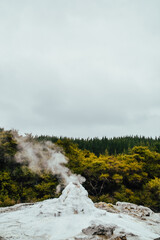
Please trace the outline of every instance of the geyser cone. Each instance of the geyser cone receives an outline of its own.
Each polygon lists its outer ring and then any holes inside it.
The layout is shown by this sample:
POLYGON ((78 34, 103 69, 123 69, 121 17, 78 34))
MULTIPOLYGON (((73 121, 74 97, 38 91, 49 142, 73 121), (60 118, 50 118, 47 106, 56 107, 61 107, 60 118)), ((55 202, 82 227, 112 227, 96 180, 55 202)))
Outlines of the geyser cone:
POLYGON ((78 214, 79 213, 89 213, 94 211, 95 209, 94 205, 90 198, 88 197, 88 193, 83 186, 79 183, 76 183, 70 182, 63 191, 61 196, 59 197, 58 202, 61 206, 62 207, 64 207, 65 211, 65 212, 70 213, 78 214))
MULTIPOLYGON (((85 189, 80 183, 76 183, 70 182, 63 191, 61 196, 55 201, 55 198, 53 204, 52 199, 50 203, 50 213, 48 214, 51 214, 57 217, 58 216, 76 214, 85 214, 89 213, 89 214, 94 212, 97 211, 97 210, 94 205, 90 198, 88 197, 88 193, 85 189)), ((45 214, 46 213, 45 208, 41 207, 41 212, 45 214)), ((46 200, 49 201, 50 201, 50 200, 46 200)))
POLYGON ((83 215, 83 214, 90 215, 94 214, 103 215, 107 213, 103 210, 97 209, 91 199, 88 197, 88 193, 85 189, 80 183, 70 182, 63 191, 60 197, 56 199, 52 199, 46 200, 40 203, 38 207, 39 211, 38 209, 37 215, 60 217, 61 216, 69 216, 74 214, 78 214, 83 215))

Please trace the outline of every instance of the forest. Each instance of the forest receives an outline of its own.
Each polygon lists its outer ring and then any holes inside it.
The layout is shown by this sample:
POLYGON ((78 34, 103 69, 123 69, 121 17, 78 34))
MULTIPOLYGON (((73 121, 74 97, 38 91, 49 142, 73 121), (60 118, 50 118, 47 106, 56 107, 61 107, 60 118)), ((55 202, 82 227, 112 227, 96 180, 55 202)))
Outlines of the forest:
MULTIPOLYGON (((92 139, 78 139, 44 136, 31 136, 30 141, 42 143, 46 141, 50 141, 60 147, 68 160, 67 167, 74 173, 82 175, 86 180, 83 185, 89 193, 89 197, 95 202, 102 201, 112 203, 116 203, 116 201, 123 201, 130 202, 150 207, 154 211, 160 211, 160 138, 154 138, 156 139, 135 136, 114 138, 110 139, 104 138, 100 139, 96 138, 92 139)), ((54 174, 49 171, 36 172, 31 170, 27 164, 15 162, 15 154, 19 151, 18 144, 11 131, 5 131, 2 127, 0 130, 0 207, 9 206, 18 203, 42 201, 40 200, 57 197, 56 188, 61 180, 60 176, 54 174)))
MULTIPOLYGON (((94 138, 89 138, 85 139, 81 138, 68 138, 69 140, 78 145, 78 146, 81 150, 85 150, 86 149, 98 156, 101 154, 105 154, 107 150, 109 155, 116 155, 122 153, 129 153, 131 149, 135 146, 147 146, 149 149, 157 152, 160 153, 160 137, 154 139, 150 137, 147 138, 143 136, 126 136, 124 137, 117 137, 111 138, 103 137, 100 139, 96 137, 94 138)), ((48 136, 43 135, 35 137, 40 141, 44 140, 48 140, 54 142, 52 143, 56 143, 58 139, 63 140, 61 141, 65 140, 65 137, 60 137, 60 138, 53 136, 48 136)))

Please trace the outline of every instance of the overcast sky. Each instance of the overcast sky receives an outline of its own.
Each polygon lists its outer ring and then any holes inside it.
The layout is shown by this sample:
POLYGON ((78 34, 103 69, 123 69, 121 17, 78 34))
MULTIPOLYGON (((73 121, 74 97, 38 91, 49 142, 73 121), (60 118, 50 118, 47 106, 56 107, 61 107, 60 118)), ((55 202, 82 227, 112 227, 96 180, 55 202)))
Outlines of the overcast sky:
POLYGON ((50 135, 74 137, 109 137, 131 135, 160 136, 160 0, 28 0, 0 0, 0 127, 17 129, 21 133, 46 134, 50 135))

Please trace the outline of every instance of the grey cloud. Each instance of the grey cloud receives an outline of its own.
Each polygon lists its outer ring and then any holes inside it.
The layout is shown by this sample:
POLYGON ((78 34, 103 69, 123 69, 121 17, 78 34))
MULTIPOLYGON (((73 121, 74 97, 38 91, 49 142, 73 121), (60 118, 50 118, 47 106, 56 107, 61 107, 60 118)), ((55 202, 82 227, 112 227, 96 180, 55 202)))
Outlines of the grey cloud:
POLYGON ((16 128, 23 132, 33 132, 33 134, 50 134, 74 136, 114 136, 131 134, 159 135, 159 122, 160 98, 159 92, 160 84, 160 74, 159 70, 160 50, 159 44, 160 32, 160 18, 159 14, 160 6, 159 0, 152 1, 146 0, 134 0, 99 1, 93 0, 81 1, 75 0, 63 1, 39 1, 1 0, 0 5, 0 84, 1 88, 0 101, 0 114, 1 118, 0 125, 7 128, 16 128))

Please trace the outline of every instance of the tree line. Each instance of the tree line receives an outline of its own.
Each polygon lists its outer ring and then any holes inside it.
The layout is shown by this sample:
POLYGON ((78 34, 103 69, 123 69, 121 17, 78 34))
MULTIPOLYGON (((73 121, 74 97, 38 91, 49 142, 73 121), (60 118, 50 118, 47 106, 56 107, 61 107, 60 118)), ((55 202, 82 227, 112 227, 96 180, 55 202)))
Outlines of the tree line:
POLYGON ((140 136, 135 136, 115 137, 111 138, 103 137, 100 139, 96 137, 94 138, 86 138, 88 139, 80 138, 68 138, 64 137, 48 136, 43 135, 35 137, 40 141, 44 140, 48 140, 53 142, 54 143, 58 141, 58 139, 62 140, 68 139, 74 143, 78 145, 78 147, 82 150, 88 150, 94 153, 97 157, 98 155, 107 153, 110 155, 115 155, 125 153, 129 153, 131 149, 135 146, 147 146, 149 149, 157 152, 160 153, 160 137, 154 137, 156 138, 140 136))

